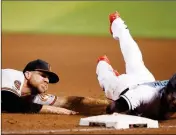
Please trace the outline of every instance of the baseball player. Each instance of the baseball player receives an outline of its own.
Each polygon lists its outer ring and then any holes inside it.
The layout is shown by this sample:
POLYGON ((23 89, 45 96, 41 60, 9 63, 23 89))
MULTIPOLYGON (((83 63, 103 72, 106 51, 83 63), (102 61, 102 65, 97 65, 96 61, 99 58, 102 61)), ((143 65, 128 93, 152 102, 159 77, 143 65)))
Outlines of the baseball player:
POLYGON ((63 98, 61 98, 51 94, 47 94, 48 86, 49 83, 56 83, 60 80, 59 79, 58 75, 53 72, 51 72, 51 66, 46 62, 42 60, 38 59, 28 63, 24 69, 23 72, 21 71, 16 70, 12 69, 2 69, 2 76, 1 97, 1 104, 2 112, 10 112, 15 113, 13 112, 30 113, 44 113, 65 114, 77 114, 77 112, 65 108, 59 107, 60 103, 64 101, 63 98))
POLYGON ((148 70, 143 61, 141 52, 136 42, 135 42, 130 34, 129 30, 120 16, 118 12, 116 12, 109 15, 110 27, 110 32, 115 40, 119 40, 120 46, 121 51, 125 62, 126 70, 126 74, 120 74, 115 70, 113 69, 107 56, 103 56, 99 57, 97 65, 96 70, 97 77, 100 85, 103 89, 107 98, 108 98, 114 101, 107 107, 107 113, 111 113, 115 112, 124 113, 146 117, 154 119, 167 119, 172 113, 176 111, 176 73, 170 80, 156 81, 151 72, 148 70))

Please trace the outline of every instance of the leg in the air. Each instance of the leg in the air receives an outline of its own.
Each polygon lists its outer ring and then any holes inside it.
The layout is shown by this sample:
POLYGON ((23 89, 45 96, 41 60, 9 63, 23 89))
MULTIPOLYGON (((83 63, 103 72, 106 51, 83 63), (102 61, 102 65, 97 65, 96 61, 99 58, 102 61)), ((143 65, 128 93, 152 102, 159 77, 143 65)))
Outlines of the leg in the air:
POLYGON ((98 58, 96 70, 97 78, 99 82, 100 87, 104 90, 107 98, 112 99, 113 97, 113 91, 115 87, 114 88, 115 84, 116 86, 117 76, 119 76, 119 73, 115 70, 114 70, 110 64, 110 62, 106 55, 104 56, 102 56, 98 58))
POLYGON ((149 70, 148 70, 144 64, 141 52, 137 44, 132 37, 130 33, 128 28, 127 27, 124 23, 124 22, 120 17, 119 13, 117 12, 110 14, 109 18, 110 22, 110 32, 112 33, 113 37, 115 40, 119 40, 120 46, 121 51, 124 58, 124 59, 126 66, 126 72, 127 74, 131 74, 135 76, 141 76, 141 79, 143 79, 147 81, 153 81, 155 80, 153 76, 149 70))

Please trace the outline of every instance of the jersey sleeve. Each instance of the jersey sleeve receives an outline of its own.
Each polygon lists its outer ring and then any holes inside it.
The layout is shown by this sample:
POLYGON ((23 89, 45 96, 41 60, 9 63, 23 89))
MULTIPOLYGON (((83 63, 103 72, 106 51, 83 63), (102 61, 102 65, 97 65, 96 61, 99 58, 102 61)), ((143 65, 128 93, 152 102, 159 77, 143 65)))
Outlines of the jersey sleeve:
POLYGON ((35 96, 32 101, 34 103, 44 105, 52 105, 56 102, 57 96, 50 94, 39 94, 35 96))

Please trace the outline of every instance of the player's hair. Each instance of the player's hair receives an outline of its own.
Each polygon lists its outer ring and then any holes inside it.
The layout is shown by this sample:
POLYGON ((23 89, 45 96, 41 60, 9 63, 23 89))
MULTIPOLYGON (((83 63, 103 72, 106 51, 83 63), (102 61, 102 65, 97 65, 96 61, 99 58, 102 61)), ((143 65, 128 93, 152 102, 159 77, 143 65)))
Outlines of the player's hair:
POLYGON ((166 86, 166 92, 168 93, 172 92, 176 92, 176 72, 170 79, 167 85, 166 86))

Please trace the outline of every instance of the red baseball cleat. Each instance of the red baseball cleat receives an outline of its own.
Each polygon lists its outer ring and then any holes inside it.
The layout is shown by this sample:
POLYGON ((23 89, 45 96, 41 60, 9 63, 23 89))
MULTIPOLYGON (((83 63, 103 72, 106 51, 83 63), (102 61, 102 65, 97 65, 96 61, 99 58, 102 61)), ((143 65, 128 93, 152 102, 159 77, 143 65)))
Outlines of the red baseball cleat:
MULTIPOLYGON (((109 60, 107 56, 105 54, 104 56, 100 56, 97 61, 97 63, 101 61, 104 61, 111 65, 109 60)), ((121 75, 117 72, 118 71, 113 69, 113 71, 117 77, 118 76, 121 75)))
POLYGON ((113 70, 113 71, 117 77, 118 76, 121 75, 116 71, 118 70, 113 70))
POLYGON ((108 63, 109 65, 110 63, 110 62, 107 56, 105 54, 104 56, 100 56, 97 61, 97 63, 100 61, 104 61, 108 63))
POLYGON ((110 26, 109 30, 111 34, 113 34, 111 28, 112 23, 116 18, 120 17, 120 15, 117 11, 115 12, 110 14, 109 17, 110 26))

